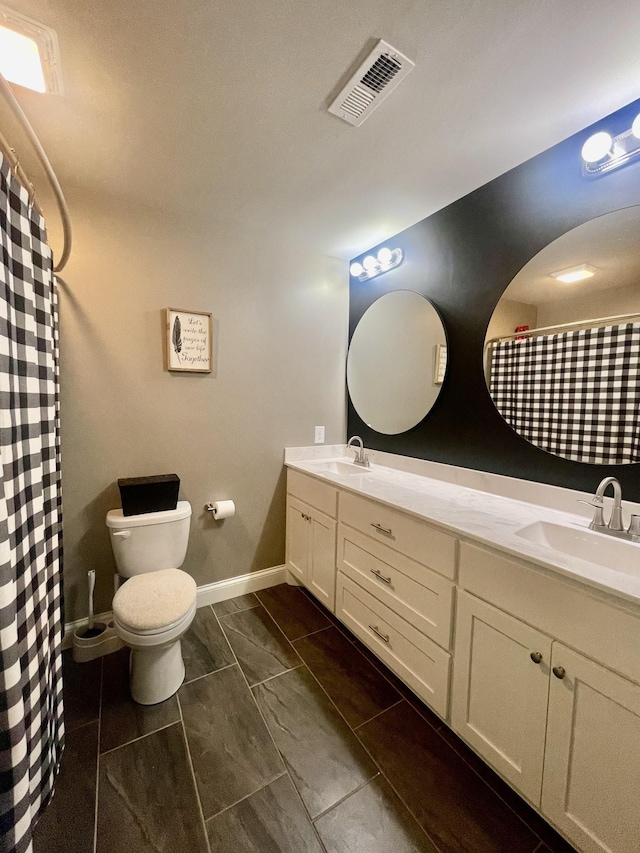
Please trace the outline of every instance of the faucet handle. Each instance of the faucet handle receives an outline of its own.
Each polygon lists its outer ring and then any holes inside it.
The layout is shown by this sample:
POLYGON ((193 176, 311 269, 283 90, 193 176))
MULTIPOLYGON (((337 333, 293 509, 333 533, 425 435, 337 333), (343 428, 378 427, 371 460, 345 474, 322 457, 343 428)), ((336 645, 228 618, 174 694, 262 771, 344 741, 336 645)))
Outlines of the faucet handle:
POLYGON ((635 514, 631 514, 630 518, 630 522, 628 530, 628 533, 631 539, 636 542, 640 541, 640 515, 635 514))
POLYGON ((591 529, 601 528, 606 526, 604 520, 604 505, 602 497, 596 496, 590 501, 579 499, 577 501, 578 503, 582 503, 594 508, 594 515, 589 527, 591 529))

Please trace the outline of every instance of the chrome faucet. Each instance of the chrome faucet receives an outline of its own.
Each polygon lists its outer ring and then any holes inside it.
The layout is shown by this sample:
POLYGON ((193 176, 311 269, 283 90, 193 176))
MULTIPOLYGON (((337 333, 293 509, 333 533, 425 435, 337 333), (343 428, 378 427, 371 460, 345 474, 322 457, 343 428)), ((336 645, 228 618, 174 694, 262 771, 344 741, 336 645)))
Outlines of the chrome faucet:
POLYGON ((370 462, 369 455, 365 452, 362 438, 358 436, 352 436, 347 443, 347 449, 353 450, 355 454, 354 464, 360 465, 364 467, 370 467, 370 462), (360 446, 359 448, 353 446, 355 442, 359 442, 360 446))
POLYGON ((594 507, 594 515, 589 525, 589 529, 621 538, 630 539, 635 542, 640 542, 640 515, 631 515, 629 527, 625 530, 622 517, 622 490, 619 481, 613 477, 606 477, 601 481, 596 490, 594 497, 591 501, 578 501, 594 507), (604 493, 611 484, 613 488, 613 505, 610 518, 607 524, 604 519, 604 493))

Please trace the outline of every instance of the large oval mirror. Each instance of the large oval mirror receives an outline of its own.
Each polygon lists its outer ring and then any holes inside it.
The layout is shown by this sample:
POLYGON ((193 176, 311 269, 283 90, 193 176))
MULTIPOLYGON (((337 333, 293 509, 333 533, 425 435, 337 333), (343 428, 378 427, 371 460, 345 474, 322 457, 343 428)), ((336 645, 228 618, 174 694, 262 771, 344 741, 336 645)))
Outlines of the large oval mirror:
POLYGON ((492 398, 499 412, 514 430, 539 448, 567 459, 596 464, 620 464, 640 462, 640 205, 605 214, 571 230, 542 250, 517 274, 500 299, 489 324, 485 344, 485 371, 492 398))
POLYGON ((444 328, 437 310, 426 298, 412 291, 401 290, 384 295, 374 302, 359 321, 350 344, 347 363, 347 383, 352 402, 360 418, 375 431, 386 434, 396 434, 406 431, 420 422, 431 409, 440 391, 446 367, 446 341, 444 328))

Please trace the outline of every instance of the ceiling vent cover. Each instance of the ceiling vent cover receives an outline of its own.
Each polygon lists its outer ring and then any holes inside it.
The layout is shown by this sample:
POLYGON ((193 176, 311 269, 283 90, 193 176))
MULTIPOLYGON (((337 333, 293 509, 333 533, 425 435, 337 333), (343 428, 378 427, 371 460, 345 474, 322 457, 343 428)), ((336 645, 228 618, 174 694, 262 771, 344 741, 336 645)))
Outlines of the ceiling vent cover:
POLYGON ((361 125, 364 121, 414 67, 414 63, 386 42, 381 39, 373 50, 348 81, 328 108, 328 111, 355 126, 361 125))

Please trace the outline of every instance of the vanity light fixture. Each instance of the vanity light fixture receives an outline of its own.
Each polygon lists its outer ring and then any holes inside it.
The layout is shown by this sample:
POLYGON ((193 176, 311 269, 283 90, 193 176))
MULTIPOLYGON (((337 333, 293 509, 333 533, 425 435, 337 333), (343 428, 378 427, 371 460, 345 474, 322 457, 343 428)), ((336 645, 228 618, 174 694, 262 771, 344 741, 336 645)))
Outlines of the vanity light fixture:
POLYGON ((364 282, 388 271, 400 265, 404 259, 404 253, 402 249, 398 248, 392 250, 386 247, 382 247, 375 255, 366 255, 362 262, 355 262, 350 265, 350 275, 360 281, 364 282))
POLYGON ((35 21, 0 3, 0 71, 7 81, 41 93, 64 94, 60 70, 59 53, 57 36, 54 30, 35 21))
POLYGON ((622 166, 640 157, 640 114, 634 120, 631 127, 625 131, 613 137, 605 130, 594 134, 586 140, 581 149, 582 163, 582 174, 586 177, 597 177, 622 166))
POLYGON ((573 267, 550 273, 550 275, 559 281, 566 283, 571 283, 583 280, 591 277, 597 272, 597 268, 585 263, 573 267))

